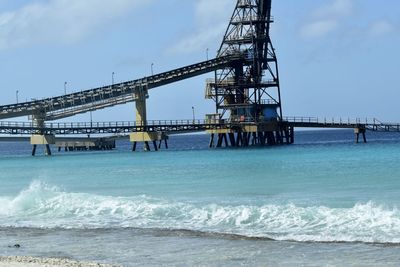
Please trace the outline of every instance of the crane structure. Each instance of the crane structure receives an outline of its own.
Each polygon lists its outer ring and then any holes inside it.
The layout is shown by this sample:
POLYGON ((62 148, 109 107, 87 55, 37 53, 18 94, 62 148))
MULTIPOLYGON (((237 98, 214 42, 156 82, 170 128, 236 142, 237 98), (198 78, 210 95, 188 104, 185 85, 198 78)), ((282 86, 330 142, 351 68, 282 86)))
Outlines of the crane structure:
POLYGON ((263 144, 267 143, 271 144, 282 143, 285 137, 287 143, 293 143, 293 129, 283 122, 279 77, 278 63, 277 58, 270 35, 270 29, 274 19, 271 15, 271 0, 238 0, 218 53, 217 58, 222 58, 232 54, 243 54, 242 60, 215 71, 215 78, 207 80, 206 91, 206 98, 216 102, 216 113, 207 115, 211 120, 225 119, 231 124, 236 124, 236 127, 230 127, 224 130, 210 131, 211 135, 210 147, 214 145, 214 135, 218 135, 217 146, 229 143, 233 146, 255 144, 259 143, 263 144))

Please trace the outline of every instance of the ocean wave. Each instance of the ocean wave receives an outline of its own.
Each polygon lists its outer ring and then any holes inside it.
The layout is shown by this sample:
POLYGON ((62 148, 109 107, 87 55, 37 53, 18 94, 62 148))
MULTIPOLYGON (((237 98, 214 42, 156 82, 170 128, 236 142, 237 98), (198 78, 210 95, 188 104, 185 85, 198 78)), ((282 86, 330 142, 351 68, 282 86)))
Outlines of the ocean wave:
POLYGON ((116 197, 79 193, 70 193, 37 181, 32 183, 28 189, 22 191, 15 197, 0 197, 0 227, 25 227, 79 229, 95 228, 150 228, 210 232, 224 234, 230 234, 254 238, 308 242, 339 242, 400 243, 400 211, 395 207, 390 208, 377 205, 372 202, 358 204, 350 208, 333 208, 321 206, 307 207, 302 207, 291 204, 280 205, 274 204, 269 204, 257 206, 243 205, 200 204, 176 202, 144 196, 126 197, 116 197))

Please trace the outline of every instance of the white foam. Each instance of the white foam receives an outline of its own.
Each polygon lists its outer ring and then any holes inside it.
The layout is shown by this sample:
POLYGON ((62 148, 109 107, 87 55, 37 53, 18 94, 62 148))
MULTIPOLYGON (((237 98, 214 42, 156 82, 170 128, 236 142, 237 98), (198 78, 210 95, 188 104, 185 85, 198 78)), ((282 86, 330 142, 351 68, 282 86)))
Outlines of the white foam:
POLYGON ((350 242, 359 241, 363 242, 400 243, 400 211, 396 208, 387 208, 375 204, 371 202, 358 204, 351 208, 307 207, 300 207, 292 204, 286 205, 238 206, 220 205, 214 204, 204 205, 174 202, 142 196, 129 197, 111 197, 80 193, 69 193, 39 182, 33 182, 28 189, 22 191, 14 198, 0 198, 0 226, 25 227, 66 228, 98 228, 121 227, 152 228, 183 229, 237 234, 255 237, 265 237, 280 240, 335 242, 350 242))

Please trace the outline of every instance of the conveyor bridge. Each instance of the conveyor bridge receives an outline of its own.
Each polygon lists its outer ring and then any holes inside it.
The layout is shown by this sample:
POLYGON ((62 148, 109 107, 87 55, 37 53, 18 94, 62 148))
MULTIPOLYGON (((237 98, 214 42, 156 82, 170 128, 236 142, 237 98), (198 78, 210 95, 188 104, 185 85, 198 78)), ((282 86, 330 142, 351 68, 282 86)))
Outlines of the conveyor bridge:
POLYGON ((96 110, 136 101, 137 92, 147 92, 147 90, 190 78, 214 71, 218 69, 226 67, 235 62, 242 60, 242 55, 238 54, 230 54, 232 55, 217 58, 162 73, 139 79, 110 85, 65 95, 22 103, 0 106, 0 119, 7 119, 25 116, 41 116, 46 121, 53 121, 96 110))

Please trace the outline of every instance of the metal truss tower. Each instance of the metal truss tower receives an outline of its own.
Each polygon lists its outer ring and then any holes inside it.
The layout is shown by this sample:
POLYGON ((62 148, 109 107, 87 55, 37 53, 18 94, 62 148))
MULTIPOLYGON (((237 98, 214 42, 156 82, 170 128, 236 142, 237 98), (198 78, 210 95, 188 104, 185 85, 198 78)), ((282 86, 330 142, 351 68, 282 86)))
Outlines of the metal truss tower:
POLYGON ((282 113, 280 89, 277 57, 270 36, 270 27, 273 22, 271 14, 271 0, 238 0, 229 25, 218 53, 217 57, 223 57, 228 55, 239 54, 242 56, 243 60, 221 70, 215 71, 215 78, 207 81, 206 98, 213 99, 216 103, 216 116, 220 119, 229 118, 231 122, 249 122, 278 121, 282 121, 282 113))

